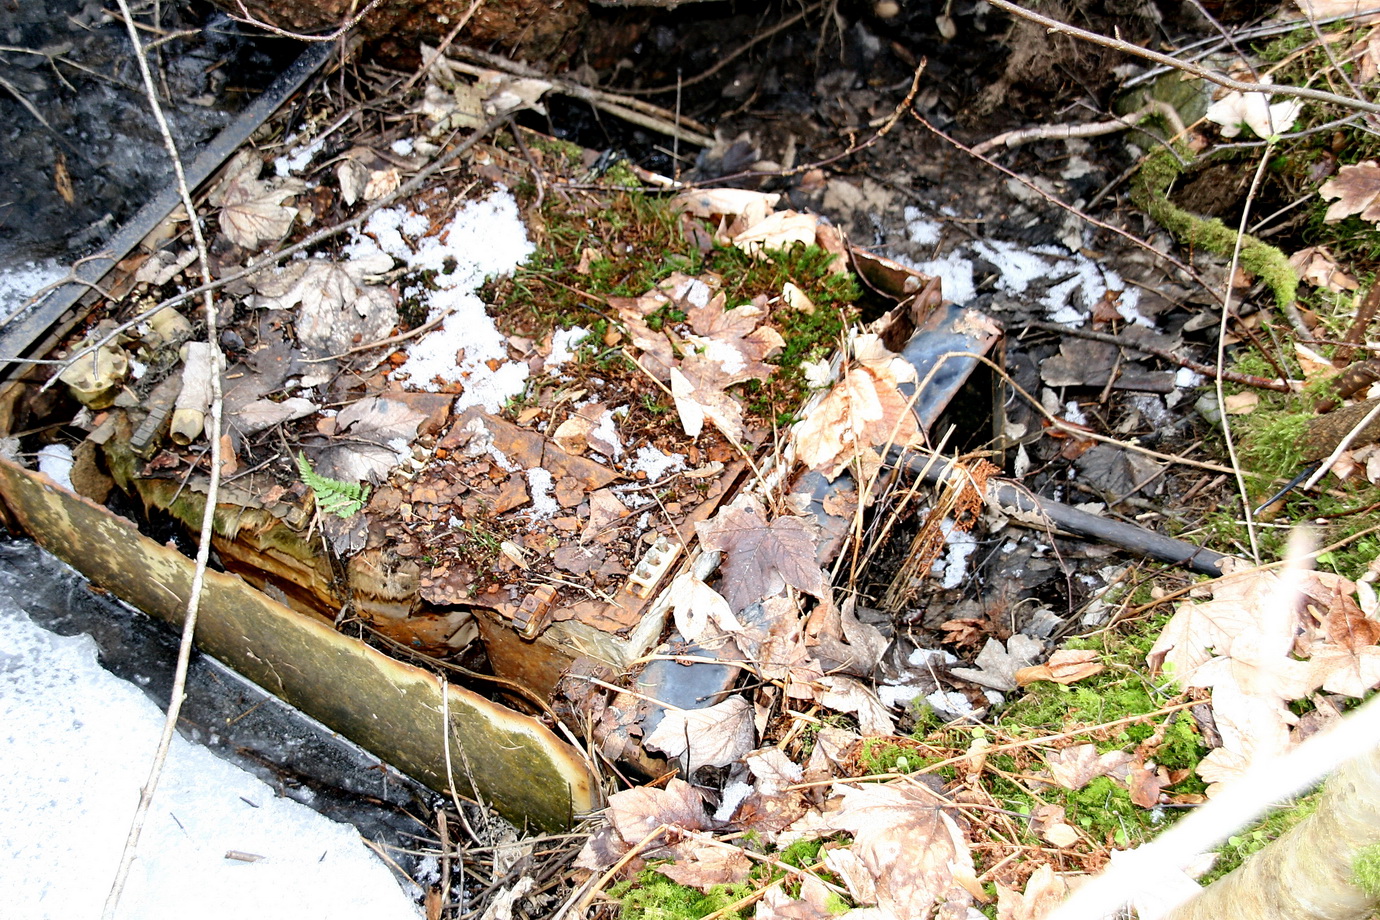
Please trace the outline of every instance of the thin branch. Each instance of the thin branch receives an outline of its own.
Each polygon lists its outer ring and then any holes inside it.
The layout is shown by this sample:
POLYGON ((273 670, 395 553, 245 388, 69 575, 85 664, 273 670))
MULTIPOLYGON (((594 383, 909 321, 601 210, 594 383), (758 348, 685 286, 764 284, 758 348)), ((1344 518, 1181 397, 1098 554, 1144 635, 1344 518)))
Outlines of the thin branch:
POLYGON ((1047 17, 1006 0, 988 0, 993 6, 1046 27, 1051 33, 1068 35, 1179 70, 1232 90, 1244 93, 1262 93, 1284 96, 1289 96, 1338 105, 1346 108, 1380 114, 1380 104, 1305 87, 1239 81, 1207 68, 1115 38, 1075 27, 1066 23, 1047 17))
POLYGON ((1244 508, 1244 514, 1253 561, 1259 563, 1260 557, 1253 510, 1245 480, 1238 458, 1234 439, 1225 409, 1224 381, 1221 374, 1225 366, 1227 326, 1231 313, 1231 300, 1234 289, 1231 282, 1235 278, 1251 209, 1270 158, 1270 148, 1267 147, 1258 164, 1244 204, 1226 278, 1225 295, 1220 316, 1217 355, 1218 375, 1215 380, 1215 392, 1222 423, 1224 439, 1244 508))
MULTIPOLYGON (((137 850, 138 844, 172 741, 184 696, 192 646, 212 540, 213 525, 221 474, 221 430, 223 407, 220 372, 223 360, 218 341, 216 308, 210 288, 204 293, 204 308, 210 361, 210 423, 206 434, 209 442, 211 467, 203 512, 194 572, 192 576, 170 699, 161 737, 133 818, 117 872, 104 906, 104 918, 114 917, 137 850)), ((211 282, 209 254, 177 147, 158 99, 152 75, 127 0, 117 0, 123 16, 151 109, 172 162, 179 193, 186 211, 198 254, 200 270, 204 288, 211 282)))

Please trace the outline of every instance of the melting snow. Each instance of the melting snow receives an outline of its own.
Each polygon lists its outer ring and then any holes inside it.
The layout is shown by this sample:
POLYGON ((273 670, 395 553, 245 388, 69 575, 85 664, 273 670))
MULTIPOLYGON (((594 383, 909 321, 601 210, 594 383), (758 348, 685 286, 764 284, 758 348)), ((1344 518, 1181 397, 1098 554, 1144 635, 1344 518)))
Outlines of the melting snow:
MULTIPOLYGON (((41 629, 10 604, 0 604, 0 719, 6 743, 0 745, 0 768, 8 780, 5 809, 0 810, 0 834, 7 856, 0 864, 7 916, 35 918, 94 917, 100 915, 163 722, 163 715, 137 688, 109 674, 97 664, 95 643, 88 636, 62 637, 41 629)), ((333 920, 389 920, 422 916, 385 866, 364 847, 355 828, 331 821, 176 735, 117 915, 142 920, 241 920, 248 917, 329 917, 333 920), (226 857, 233 851, 261 857, 253 863, 226 857)))
POLYGON ((495 326, 477 292, 486 279, 512 271, 534 251, 511 194, 502 189, 485 199, 464 203, 447 226, 434 236, 425 235, 430 226, 429 219, 401 208, 384 209, 374 214, 346 251, 351 258, 368 259, 381 250, 412 269, 435 272, 433 282, 441 288, 425 296, 430 320, 445 316, 440 326, 408 346, 406 362, 397 370, 409 388, 437 392, 446 383, 462 382, 465 391, 454 403, 457 412, 476 405, 496 414, 506 400, 522 392, 529 372, 525 364, 508 360, 507 341, 495 326))

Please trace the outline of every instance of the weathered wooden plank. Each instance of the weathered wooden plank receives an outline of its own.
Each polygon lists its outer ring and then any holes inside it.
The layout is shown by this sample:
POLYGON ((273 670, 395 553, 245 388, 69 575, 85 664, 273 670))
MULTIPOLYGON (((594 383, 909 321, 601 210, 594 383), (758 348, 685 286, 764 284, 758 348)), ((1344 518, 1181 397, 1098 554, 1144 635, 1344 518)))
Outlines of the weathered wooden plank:
MULTIPOLYGON (((464 689, 444 684, 434 675, 396 661, 317 620, 288 609, 233 576, 209 572, 196 633, 199 646, 271 692, 436 790, 446 790, 445 743, 449 734, 456 790, 481 797, 509 819, 547 829, 566 828, 574 816, 596 807, 597 784, 581 754, 537 721, 464 689), (442 713, 448 707, 449 732, 442 713)), ((148 613, 180 625, 194 568, 187 557, 140 534, 134 524, 0 457, 0 497, 12 517, 41 544, 106 590, 148 613)))

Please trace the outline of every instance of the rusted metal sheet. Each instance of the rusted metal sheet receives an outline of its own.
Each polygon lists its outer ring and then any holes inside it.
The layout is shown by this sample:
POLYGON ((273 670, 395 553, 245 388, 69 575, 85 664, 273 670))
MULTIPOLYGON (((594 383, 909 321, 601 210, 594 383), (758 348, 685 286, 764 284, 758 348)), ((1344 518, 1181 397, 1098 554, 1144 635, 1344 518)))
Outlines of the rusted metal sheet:
MULTIPOLYGON (((509 819, 551 830, 567 827, 574 817, 597 806, 598 785, 580 753, 535 720, 392 659, 320 621, 287 608, 233 576, 208 571, 197 633, 198 646, 271 692, 436 790, 448 789, 445 751, 448 738, 456 791, 484 799, 509 819)), ((182 621, 194 566, 187 557, 140 534, 134 524, 0 457, 0 496, 11 518, 41 544, 103 588, 144 611, 176 624, 182 621)))

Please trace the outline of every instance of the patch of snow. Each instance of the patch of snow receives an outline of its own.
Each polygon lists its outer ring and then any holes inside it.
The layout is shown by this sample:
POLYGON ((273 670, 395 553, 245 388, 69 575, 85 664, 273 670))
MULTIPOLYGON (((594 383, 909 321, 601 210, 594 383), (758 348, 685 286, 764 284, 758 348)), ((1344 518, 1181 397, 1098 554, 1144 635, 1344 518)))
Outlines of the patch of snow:
POLYGON ((1013 294, 1022 294, 1032 281, 1050 275, 1052 270, 1048 262, 1025 246, 997 239, 975 241, 972 246, 973 250, 994 265, 1001 274, 996 286, 1001 290, 1013 294))
POLYGON ((937 244, 941 240, 942 226, 939 222, 926 219, 918 207, 908 206, 904 210, 904 219, 906 223, 908 238, 913 243, 926 246, 937 244))
POLYGON ((324 147, 325 138, 318 138, 305 145, 294 148, 290 153, 275 159, 273 165, 276 176, 285 177, 302 171, 307 167, 318 152, 324 147))
MULTIPOLYGON (((619 434, 615 420, 615 415, 619 410, 608 410, 603 413, 597 424, 590 432, 590 436, 610 445, 612 452, 610 459, 616 462, 621 458, 623 451, 619 434)), ((624 406, 623 416, 627 414, 624 406)))
POLYGON ((498 331, 476 291, 489 278, 512 271, 534 251, 511 194, 502 189, 485 199, 465 203, 437 236, 419 236, 430 224, 426 219, 399 208, 381 210, 371 217, 364 230, 375 238, 380 248, 415 270, 435 271, 434 282, 441 288, 428 296, 429 318, 445 317, 440 326, 407 347, 408 358, 398 370, 409 388, 437 392, 447 383, 463 383, 465 392, 455 402, 456 412, 477 405, 494 414, 506 400, 522 392, 528 373, 526 363, 508 361, 506 338, 498 331))
POLYGON ((738 807, 754 790, 752 785, 739 781, 734 781, 724 788, 721 794, 721 804, 714 816, 715 820, 719 822, 725 822, 730 819, 738 807))
MULTIPOLYGON (((100 915, 163 722, 163 714, 135 687, 109 674, 97 664, 95 643, 87 636, 63 637, 44 631, 14 607, 0 604, 0 717, 5 743, 0 744, 0 767, 9 782, 0 828, 7 856, 0 864, 7 916, 38 918, 93 917, 100 915)), ((385 866, 361 843, 357 829, 330 821, 176 734, 116 917, 144 920, 242 920, 247 917, 329 917, 333 920, 414 920, 422 915, 385 866), (231 851, 261 857, 251 862, 226 857, 231 851)))
POLYGON ((69 491, 75 491, 70 476, 74 463, 74 458, 71 450, 66 444, 49 444, 40 449, 37 454, 38 470, 69 491))
POLYGON ((409 138, 403 138, 393 142, 390 147, 391 151, 400 156, 410 156, 414 152, 415 146, 413 140, 409 138))
POLYGON ((1181 388, 1192 388, 1200 386, 1203 382, 1203 377, 1195 371, 1185 367, 1181 367, 1176 371, 1174 381, 1175 386, 1181 388))
POLYGON ((0 269, 0 320, 7 320, 16 316, 28 307, 28 301, 36 292, 66 276, 67 270, 52 259, 38 263, 30 261, 20 266, 0 269))
POLYGON ((915 686, 882 684, 877 687, 878 696, 885 707, 892 708, 905 708, 924 693, 922 688, 915 686))
POLYGON ((961 305, 969 302, 976 296, 976 290, 973 279, 973 266, 971 260, 954 251, 943 258, 923 261, 912 260, 901 255, 895 256, 895 261, 928 275, 940 278, 943 298, 961 305))
POLYGON ((921 668, 927 668, 937 665, 941 666, 955 663, 959 660, 953 653, 940 649, 916 648, 909 656, 907 660, 912 667, 921 668))
POLYGON ((943 524, 947 546, 946 555, 942 561, 943 569, 942 588, 947 589, 957 588, 962 582, 967 573, 967 561, 977 549, 976 539, 969 533, 955 528, 950 520, 943 524))
POLYGON ((535 519, 547 519, 556 515, 560 510, 559 504, 552 494, 554 486, 554 478, 551 472, 542 468, 530 468, 525 471, 528 483, 532 505, 531 514, 535 519))
POLYGON ((1070 401, 1065 404, 1062 415, 1065 420, 1074 424, 1087 425, 1087 419, 1076 401, 1070 401))
POLYGON ((626 470, 630 474, 645 472, 649 481, 655 482, 669 474, 685 468, 685 456, 679 453, 667 454, 649 444, 638 448, 626 470))
POLYGON ((577 325, 566 329, 558 329, 553 332, 551 352, 545 361, 545 369, 550 370, 556 369, 574 358, 574 348, 580 344, 590 334, 589 330, 581 326, 577 325))
POLYGON ((936 691, 925 696, 926 702, 938 713, 945 717, 952 718, 972 714, 974 710, 973 706, 964 695, 955 691, 936 691))

